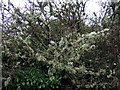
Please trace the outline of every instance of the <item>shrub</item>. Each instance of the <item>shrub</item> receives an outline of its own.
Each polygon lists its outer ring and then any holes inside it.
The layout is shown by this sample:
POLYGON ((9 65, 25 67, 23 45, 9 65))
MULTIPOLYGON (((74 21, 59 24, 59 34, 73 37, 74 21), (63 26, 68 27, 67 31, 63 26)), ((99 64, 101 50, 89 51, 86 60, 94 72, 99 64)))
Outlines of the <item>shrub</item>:
POLYGON ((32 67, 30 67, 26 68, 28 67, 24 68, 23 70, 17 69, 13 71, 13 76, 8 87, 9 88, 13 88, 14 90, 14 88, 18 89, 16 88, 27 89, 31 90, 35 89, 33 90, 38 89, 47 90, 56 89, 60 88, 61 84, 61 77, 59 72, 55 72, 53 76, 51 78, 44 70, 32 67))

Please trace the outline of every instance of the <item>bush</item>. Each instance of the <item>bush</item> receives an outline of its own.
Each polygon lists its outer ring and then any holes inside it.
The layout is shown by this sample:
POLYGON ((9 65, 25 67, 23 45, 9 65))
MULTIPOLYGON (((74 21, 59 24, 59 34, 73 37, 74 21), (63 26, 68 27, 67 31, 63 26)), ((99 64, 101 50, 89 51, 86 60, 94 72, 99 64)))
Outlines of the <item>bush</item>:
POLYGON ((61 84, 61 77, 59 72, 54 73, 54 74, 51 78, 44 70, 32 67, 30 67, 26 68, 28 67, 24 68, 23 70, 17 69, 13 71, 13 76, 11 80, 9 86, 8 84, 8 88, 15 89, 19 88, 24 89, 34 90, 38 89, 51 90, 60 88, 61 84))
POLYGON ((84 6, 83 2, 81 3, 64 3, 61 7, 63 8, 57 8, 53 3, 49 2, 37 2, 37 5, 31 2, 31 6, 33 4, 34 8, 30 9, 26 8, 27 12, 23 12, 18 8, 16 8, 12 5, 13 8, 7 10, 9 14, 4 21, 3 40, 3 48, 2 52, 3 56, 3 73, 7 69, 10 74, 4 83, 6 88, 13 87, 13 88, 30 89, 34 88, 35 89, 41 88, 42 89, 53 89, 60 88, 61 84, 65 86, 67 82, 73 89, 82 89, 80 88, 89 89, 108 89, 117 87, 119 83, 119 64, 120 66, 119 58, 120 60, 119 53, 119 33, 119 29, 116 30, 106 29, 99 31, 98 30, 94 31, 86 25, 84 23, 82 19, 82 14, 84 14, 84 6), (46 8, 47 6, 50 10, 48 14, 46 14, 45 6, 46 8), (78 6, 81 6, 81 11, 79 12, 78 6), (50 19, 53 15, 55 19, 50 19), (8 18, 13 21, 8 22, 8 18), (11 75, 10 71, 12 71, 15 70, 11 75), (44 62, 45 66, 46 67, 42 67, 44 62), (56 7, 56 9, 51 8, 56 7), (72 8, 69 10, 68 8, 72 8), (61 71, 60 73, 59 75, 59 71, 61 71), (60 83, 61 79, 62 83, 60 83), (42 16, 43 14, 44 18, 42 16))

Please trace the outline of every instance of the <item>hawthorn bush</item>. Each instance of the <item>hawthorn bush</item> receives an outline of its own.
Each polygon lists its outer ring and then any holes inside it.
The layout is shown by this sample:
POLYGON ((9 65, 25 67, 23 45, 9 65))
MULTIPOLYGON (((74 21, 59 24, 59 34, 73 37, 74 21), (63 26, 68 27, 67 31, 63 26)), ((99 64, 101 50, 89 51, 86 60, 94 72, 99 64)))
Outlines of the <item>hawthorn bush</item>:
POLYGON ((11 3, 11 7, 7 8, 4 5, 3 7, 8 15, 3 14, 4 18, 4 22, 1 26, 3 27, 3 33, 2 37, 3 39, 2 43, 3 47, 2 51, 3 67, 3 89, 8 89, 15 85, 14 89, 20 89, 18 88, 25 89, 39 89, 37 88, 46 89, 66 89, 70 86, 73 90, 80 89, 109 89, 118 88, 120 80, 119 76, 120 74, 119 68, 120 64, 120 48, 119 50, 120 41, 119 43, 120 33, 119 26, 114 28, 97 30, 97 31, 92 30, 90 26, 85 25, 84 18, 85 14, 84 11, 85 5, 83 2, 79 3, 78 2, 74 3, 64 3, 60 4, 62 8, 56 6, 56 4, 52 2, 36 2, 38 3, 30 2, 30 4, 34 8, 28 7, 24 12, 19 8, 14 7, 11 3), (55 17, 52 20, 51 17, 55 17))

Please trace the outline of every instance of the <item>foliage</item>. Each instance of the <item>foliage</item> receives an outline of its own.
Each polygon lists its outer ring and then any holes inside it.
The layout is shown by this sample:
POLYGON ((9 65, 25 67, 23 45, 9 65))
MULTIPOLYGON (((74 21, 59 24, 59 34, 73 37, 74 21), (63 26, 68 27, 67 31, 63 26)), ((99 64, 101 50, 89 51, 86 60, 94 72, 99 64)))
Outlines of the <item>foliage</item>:
MULTIPOLYGON (((5 88, 8 87, 15 86, 15 88, 24 88, 30 89, 33 87, 36 89, 40 88, 43 89, 50 89, 59 88, 59 89, 63 86, 69 86, 73 89, 107 89, 114 88, 118 87, 120 79, 119 77, 120 73, 119 69, 120 63, 119 61, 120 57, 120 52, 119 48, 120 42, 119 43, 120 34, 119 27, 112 27, 112 29, 105 29, 95 30, 91 26, 85 25, 84 18, 86 14, 84 13, 85 5, 83 2, 79 3, 78 2, 72 3, 64 3, 58 4, 62 7, 58 7, 55 3, 51 2, 39 2, 35 3, 33 2, 29 2, 34 8, 29 7, 25 9, 28 10, 24 12, 18 8, 14 7, 12 4, 11 7, 7 8, 3 6, 4 10, 7 11, 8 16, 4 20, 3 24, 0 26, 3 26, 3 36, 2 34, 3 42, 2 41, 3 48, 2 52, 3 60, 3 75, 5 79, 3 82, 5 83, 5 88), (9 72, 9 76, 5 75, 7 70, 9 72)), ((105 26, 109 28, 109 24, 105 26)))
MULTIPOLYGON (((38 61, 43 61, 47 62, 52 65, 53 69, 55 68, 67 71, 69 73, 67 73, 73 85, 76 85, 77 88, 111 88, 113 84, 109 83, 115 78, 117 78, 118 77, 114 76, 116 73, 114 69, 112 68, 108 68, 111 62, 111 60, 105 56, 100 57, 101 53, 103 53, 102 50, 99 50, 99 44, 102 43, 103 45, 104 40, 106 40, 106 36, 109 35, 108 30, 110 29, 104 29, 103 31, 97 32, 93 32, 86 34, 75 33, 76 36, 73 35, 73 36, 69 34, 69 35, 63 38, 57 43, 53 41, 51 41, 51 45, 50 43, 48 50, 47 49, 46 53, 37 54, 38 58, 38 61), (102 40, 103 42, 101 42, 101 38, 102 40), (79 82, 79 80, 81 81, 83 82, 79 82), (101 80, 102 77, 102 82, 101 80), (47 56, 48 54, 48 58, 47 56), (71 38, 72 37, 74 38, 71 38), (86 81, 83 81, 84 80, 86 81)), ((118 79, 116 83, 114 86, 118 83, 118 79)))
POLYGON ((40 69, 29 67, 31 68, 26 68, 23 70, 19 70, 19 69, 14 71, 14 76, 11 81, 10 83, 13 87, 14 88, 29 89, 39 89, 50 90, 56 88, 56 89, 60 87, 61 83, 60 85, 60 78, 59 73, 55 73, 54 76, 51 77, 53 77, 51 81, 51 78, 49 78, 49 75, 42 70, 40 69), (53 80, 54 78, 54 82, 53 80))

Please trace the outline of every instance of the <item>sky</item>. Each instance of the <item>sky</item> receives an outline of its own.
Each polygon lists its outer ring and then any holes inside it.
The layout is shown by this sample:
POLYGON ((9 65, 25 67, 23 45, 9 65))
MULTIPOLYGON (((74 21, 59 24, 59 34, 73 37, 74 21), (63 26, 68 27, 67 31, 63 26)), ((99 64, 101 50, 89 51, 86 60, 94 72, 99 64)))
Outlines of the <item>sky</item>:
MULTIPOLYGON (((99 12, 100 11, 100 7, 99 4, 101 1, 107 1, 107 0, 88 0, 88 1, 86 5, 87 6, 87 11, 85 11, 92 14, 93 12, 99 12)), ((25 2, 28 0, 10 0, 10 2, 12 2, 15 6, 17 6, 17 7, 24 7, 25 2)), ((71 0, 50 0, 56 2, 56 1, 67 1, 68 2, 71 1, 71 0)), ((5 2, 7 4, 8 0, 3 0, 3 2, 5 2)), ((39 1, 45 1, 45 0, 39 0, 39 1)), ((31 1, 36 1, 36 0, 31 0, 31 1)), ((82 1, 82 0, 78 0, 78 1, 82 1)), ((47 2, 48 0, 46 0, 47 2)), ((74 0, 72 0, 73 2, 74 0)), ((84 1, 84 0, 83 0, 84 1)))
MULTIPOLYGON (((87 1, 86 6, 86 10, 85 11, 87 15, 88 13, 88 18, 90 18, 94 17, 93 14, 94 11, 98 17, 99 16, 101 8, 100 6, 100 2, 104 2, 108 0, 87 0, 87 1)), ((24 6, 27 1, 28 0, 10 0, 10 2, 12 2, 14 6, 22 8, 23 6, 24 8, 24 6)), ((49 0, 51 1, 58 3, 60 1, 65 1, 70 2, 68 1, 73 1, 75 0, 49 0)), ((4 3, 8 4, 8 0, 2 0, 4 3)), ((38 0, 39 1, 50 1, 48 0, 38 0)), ((86 0, 78 0, 79 2, 82 1, 86 1, 86 0)), ((36 0, 32 0, 30 1, 35 1, 33 2, 38 1, 36 0)))

